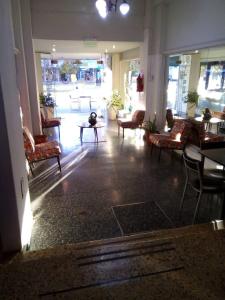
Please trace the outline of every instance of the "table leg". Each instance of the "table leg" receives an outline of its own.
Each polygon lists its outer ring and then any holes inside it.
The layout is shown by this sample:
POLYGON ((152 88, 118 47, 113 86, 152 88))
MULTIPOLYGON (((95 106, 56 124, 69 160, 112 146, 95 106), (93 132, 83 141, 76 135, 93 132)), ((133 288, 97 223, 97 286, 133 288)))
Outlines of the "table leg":
POLYGON ((95 138, 98 144, 98 137, 97 128, 94 127, 95 138))
POLYGON ((83 127, 80 127, 80 138, 82 144, 83 138, 83 127))

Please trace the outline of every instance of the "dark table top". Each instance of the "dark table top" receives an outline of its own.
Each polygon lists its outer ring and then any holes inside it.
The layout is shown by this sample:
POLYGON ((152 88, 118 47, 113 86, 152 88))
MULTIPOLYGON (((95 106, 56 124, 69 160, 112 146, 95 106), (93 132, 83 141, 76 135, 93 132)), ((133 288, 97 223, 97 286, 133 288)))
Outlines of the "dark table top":
POLYGON ((201 150, 200 152, 201 154, 209 159, 214 161, 221 165, 225 166, 225 148, 219 148, 217 149, 201 150))
POLYGON ((89 124, 91 123, 88 122, 80 122, 82 123, 78 123, 77 126, 83 128, 101 128, 105 126, 105 124, 101 122, 98 122, 94 125, 93 126, 89 124))

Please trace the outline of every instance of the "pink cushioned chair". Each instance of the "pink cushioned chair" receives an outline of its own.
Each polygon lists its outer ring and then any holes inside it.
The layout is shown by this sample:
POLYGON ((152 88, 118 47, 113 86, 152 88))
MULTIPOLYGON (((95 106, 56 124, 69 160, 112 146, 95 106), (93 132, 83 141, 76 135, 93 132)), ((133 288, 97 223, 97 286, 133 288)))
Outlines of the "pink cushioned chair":
POLYGON ((139 128, 142 124, 144 119, 145 113, 145 111, 141 110, 136 110, 133 115, 132 118, 132 120, 120 119, 117 120, 118 128, 118 137, 120 134, 120 127, 124 128, 123 129, 123 139, 124 137, 124 130, 125 128, 134 129, 139 128))
POLYGON ((26 158, 27 158, 32 175, 34 175, 33 172, 32 167, 33 163, 44 160, 53 158, 57 158, 57 160, 60 172, 61 172, 60 158, 59 157, 61 153, 61 150, 57 141, 46 142, 46 136, 42 136, 42 140, 40 135, 38 138, 39 143, 41 141, 41 143, 35 144, 35 141, 28 128, 24 127, 23 129, 24 145, 26 158))
POLYGON ((190 133, 191 129, 191 125, 188 121, 182 120, 178 120, 180 121, 175 121, 172 129, 170 133, 168 134, 150 134, 149 139, 149 140, 151 144, 151 153, 152 151, 154 146, 158 147, 160 151, 159 152, 159 158, 158 158, 160 161, 161 151, 162 149, 181 150, 183 150, 188 140, 188 137, 190 133))
POLYGON ((60 128, 61 122, 60 118, 56 118, 48 119, 45 118, 42 112, 41 113, 41 117, 42 129, 45 129, 54 127, 58 127, 59 139, 60 141, 60 128))

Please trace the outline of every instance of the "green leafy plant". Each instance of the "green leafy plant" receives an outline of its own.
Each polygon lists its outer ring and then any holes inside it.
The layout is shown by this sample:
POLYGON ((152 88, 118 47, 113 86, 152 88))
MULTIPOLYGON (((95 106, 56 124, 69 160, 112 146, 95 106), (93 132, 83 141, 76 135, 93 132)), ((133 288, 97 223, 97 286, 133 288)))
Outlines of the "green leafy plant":
POLYGON ((117 114, 118 110, 123 109, 124 105, 123 104, 122 98, 119 92, 118 91, 114 91, 107 104, 108 109, 109 108, 112 108, 117 114))
POLYGON ((154 118, 152 122, 149 116, 149 120, 145 121, 143 125, 144 129, 149 132, 154 133, 155 133, 159 130, 157 130, 156 121, 156 114, 154 118))
POLYGON ((54 108, 56 105, 55 101, 52 97, 50 93, 49 93, 46 95, 45 96, 42 92, 39 96, 39 98, 41 106, 50 107, 54 108))
POLYGON ((186 97, 185 96, 185 101, 183 102, 188 103, 189 103, 193 105, 197 105, 196 106, 198 105, 199 93, 198 95, 197 91, 189 91, 186 97))

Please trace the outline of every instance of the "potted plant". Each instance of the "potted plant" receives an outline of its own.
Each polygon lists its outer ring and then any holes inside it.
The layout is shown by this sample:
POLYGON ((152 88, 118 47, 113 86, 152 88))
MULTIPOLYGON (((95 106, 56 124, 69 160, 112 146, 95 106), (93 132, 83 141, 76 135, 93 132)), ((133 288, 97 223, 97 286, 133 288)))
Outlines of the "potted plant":
POLYGON ((118 111, 124 107, 123 104, 122 98, 118 91, 114 91, 107 104, 108 112, 108 118, 111 120, 115 120, 118 114, 118 111))
POLYGON ((156 115, 155 115, 153 120, 152 122, 149 116, 149 120, 148 120, 143 123, 143 127, 145 131, 145 133, 143 137, 145 141, 148 141, 149 135, 152 133, 158 133, 157 127, 156 124, 156 115))
POLYGON ((194 117, 195 115, 195 111, 198 104, 199 94, 198 95, 197 91, 189 91, 186 97, 185 96, 185 101, 183 102, 187 103, 187 113, 189 117, 194 117))
POLYGON ((45 96, 42 92, 39 96, 40 104, 40 106, 43 112, 45 117, 48 119, 50 119, 54 117, 54 109, 56 105, 55 101, 52 97, 50 93, 49 93, 46 95, 45 96))

